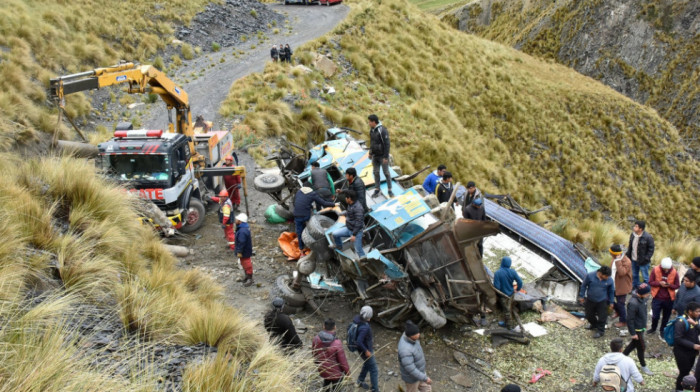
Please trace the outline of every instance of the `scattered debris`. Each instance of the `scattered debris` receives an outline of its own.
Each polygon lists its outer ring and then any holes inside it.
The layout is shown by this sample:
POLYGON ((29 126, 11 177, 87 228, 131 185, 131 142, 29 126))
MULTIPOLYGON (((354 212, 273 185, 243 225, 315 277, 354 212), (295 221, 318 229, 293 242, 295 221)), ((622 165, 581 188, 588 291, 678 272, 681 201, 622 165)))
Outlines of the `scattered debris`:
POLYGON ((331 77, 336 73, 337 69, 337 65, 332 61, 323 55, 317 54, 315 58, 312 63, 313 66, 324 74, 325 77, 331 77))
MULTIPOLYGON (((531 323, 524 324, 523 327, 525 331, 526 332, 531 336, 536 338, 537 337, 543 336, 547 334, 547 330, 545 328, 534 322, 529 322, 531 323)), ((519 326, 514 329, 515 332, 520 332, 520 328, 519 326)))
POLYGON ((542 312, 540 319, 543 322, 548 322, 555 321, 569 329, 575 329, 584 325, 585 321, 580 319, 576 317, 559 306, 555 304, 548 305, 549 310, 542 312))
POLYGON ((462 373, 460 373, 449 378, 455 383, 459 385, 467 388, 471 388, 472 384, 471 383, 467 378, 467 376, 462 373))
POLYGON ((537 373, 533 374, 533 375, 529 383, 535 383, 545 376, 553 374, 551 372, 551 371, 540 368, 537 368, 537 373))

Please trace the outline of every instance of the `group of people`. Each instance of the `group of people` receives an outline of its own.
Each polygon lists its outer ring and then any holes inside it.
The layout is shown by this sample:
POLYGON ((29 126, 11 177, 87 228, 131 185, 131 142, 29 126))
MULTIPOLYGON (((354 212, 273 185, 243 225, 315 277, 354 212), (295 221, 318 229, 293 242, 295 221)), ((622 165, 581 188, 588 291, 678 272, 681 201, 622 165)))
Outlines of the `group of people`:
POLYGON ((700 347, 697 325, 700 309, 700 257, 696 257, 682 279, 670 258, 664 258, 660 264, 650 269, 651 259, 655 250, 653 237, 645 230, 647 224, 643 221, 636 221, 626 251, 617 243, 608 248, 612 258, 611 267, 603 266, 586 276, 580 288, 579 300, 584 306, 589 329, 595 331, 593 338, 604 337, 609 311, 614 311, 613 318, 619 318, 613 326, 628 329, 631 340, 625 348, 621 339, 614 339, 611 343, 611 353, 602 358, 596 371, 596 383, 599 370, 607 363, 621 363, 618 367, 623 370, 623 378, 628 381, 628 391, 633 391, 632 381, 642 382, 642 377, 631 360, 625 356, 636 350, 642 372, 648 375, 654 374, 647 366, 645 355, 646 343, 645 335, 652 336, 657 333, 662 341, 669 342, 669 326, 673 326, 675 334, 673 351, 679 371, 676 383, 676 390, 683 390, 683 380, 693 367, 700 347), (647 330, 648 301, 651 296, 651 328, 647 330), (671 316, 677 317, 669 324, 671 316))
POLYGON ((288 44, 283 45, 279 43, 279 48, 273 45, 270 51, 272 61, 277 62, 286 62, 291 63, 292 50, 288 44))

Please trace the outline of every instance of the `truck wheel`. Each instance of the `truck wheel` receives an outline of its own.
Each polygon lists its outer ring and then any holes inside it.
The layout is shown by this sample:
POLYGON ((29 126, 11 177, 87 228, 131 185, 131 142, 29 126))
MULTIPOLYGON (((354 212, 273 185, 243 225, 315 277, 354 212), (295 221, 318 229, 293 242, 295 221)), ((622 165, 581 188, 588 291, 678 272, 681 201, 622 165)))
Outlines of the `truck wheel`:
POLYGON ((312 251, 311 254, 304 256, 297 261, 297 271, 302 274, 307 276, 311 274, 315 271, 316 267, 316 261, 315 256, 312 251))
POLYGON ((256 176, 254 180, 254 185, 257 190, 261 192, 270 193, 277 192, 283 189, 285 185, 285 178, 278 174, 261 174, 263 175, 256 176))
POLYGON ((307 223, 305 230, 308 230, 310 236, 316 240, 323 239, 325 240, 325 231, 332 226, 335 222, 334 220, 328 217, 321 215, 313 215, 307 223))
POLYGON ((294 291, 291 287, 292 278, 288 275, 281 275, 276 279, 275 286, 277 292, 279 296, 285 300, 285 303, 293 307, 304 307, 306 301, 305 297, 303 293, 294 291))
POLYGON ((193 232, 197 230, 204 224, 205 218, 205 209, 204 204, 200 200, 196 198, 191 198, 189 208, 187 211, 184 218, 185 223, 180 230, 184 233, 189 233, 193 232))
POLYGON ((411 299, 416 309, 426 322, 436 329, 442 328, 447 322, 444 312, 436 302, 430 296, 424 288, 418 288, 411 293, 411 299))
POLYGON ((294 218, 294 214, 289 210, 277 204, 276 204, 274 208, 275 209, 275 213, 282 218, 289 220, 293 220, 294 218))

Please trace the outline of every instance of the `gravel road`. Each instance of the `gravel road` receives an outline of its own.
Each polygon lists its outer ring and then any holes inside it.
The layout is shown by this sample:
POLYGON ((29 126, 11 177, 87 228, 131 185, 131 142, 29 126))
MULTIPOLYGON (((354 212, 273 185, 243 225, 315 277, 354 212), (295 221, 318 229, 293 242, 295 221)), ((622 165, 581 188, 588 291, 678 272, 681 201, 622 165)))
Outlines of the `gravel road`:
MULTIPOLYGON (((290 35, 284 35, 288 28, 279 25, 280 34, 268 34, 272 41, 258 46, 251 50, 251 46, 258 41, 253 39, 234 48, 229 48, 184 62, 183 66, 171 76, 176 80, 183 80, 193 72, 199 73, 204 70, 204 74, 182 86, 189 96, 193 118, 198 115, 203 115, 206 120, 214 121, 214 129, 225 129, 229 124, 224 124, 217 111, 228 94, 230 87, 234 81, 254 72, 261 72, 269 59, 269 50, 272 44, 289 44, 293 49, 332 30, 349 13, 349 7, 342 4, 330 7, 322 6, 280 5, 270 5, 271 9, 286 16, 292 30, 290 35), (246 53, 236 59, 231 55, 232 49, 242 50, 246 53), (224 57, 224 62, 219 61, 224 57), (216 63, 214 67, 209 66, 216 63)), ((147 129, 163 129, 167 123, 167 114, 162 105, 153 105, 152 114, 144 116, 143 124, 147 129)))

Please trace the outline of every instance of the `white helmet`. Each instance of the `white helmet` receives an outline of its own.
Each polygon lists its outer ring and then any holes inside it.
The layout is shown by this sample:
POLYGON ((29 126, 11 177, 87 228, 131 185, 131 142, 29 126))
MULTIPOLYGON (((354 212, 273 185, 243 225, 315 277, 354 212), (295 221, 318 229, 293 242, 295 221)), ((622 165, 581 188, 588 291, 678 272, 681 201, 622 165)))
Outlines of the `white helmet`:
POLYGON ((242 222, 247 222, 248 220, 248 216, 244 213, 240 213, 234 218, 237 220, 238 220, 242 222))
POLYGON ((661 268, 664 269, 668 269, 672 268, 672 264, 673 262, 671 258, 670 257, 666 257, 662 259, 661 264, 661 268))

